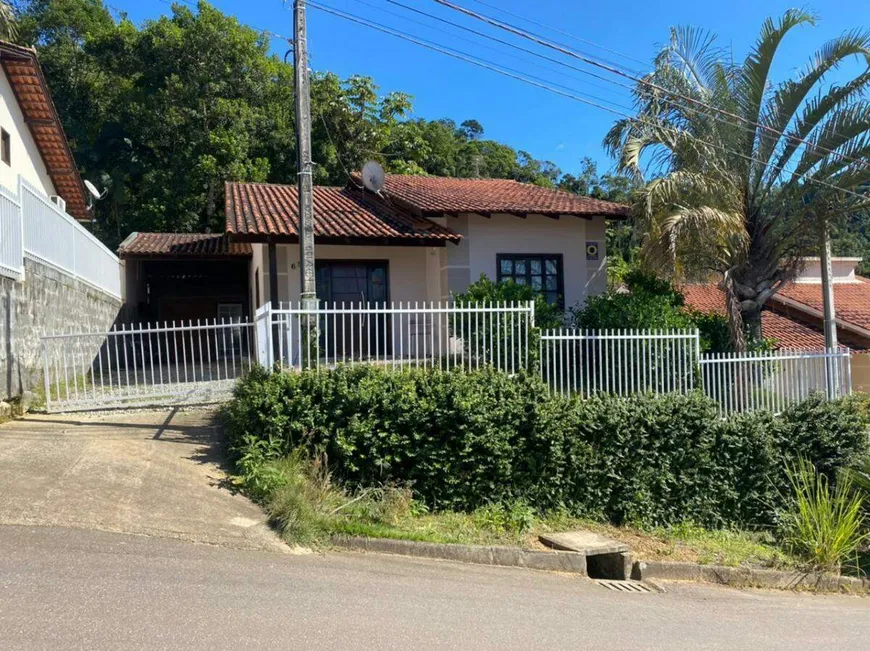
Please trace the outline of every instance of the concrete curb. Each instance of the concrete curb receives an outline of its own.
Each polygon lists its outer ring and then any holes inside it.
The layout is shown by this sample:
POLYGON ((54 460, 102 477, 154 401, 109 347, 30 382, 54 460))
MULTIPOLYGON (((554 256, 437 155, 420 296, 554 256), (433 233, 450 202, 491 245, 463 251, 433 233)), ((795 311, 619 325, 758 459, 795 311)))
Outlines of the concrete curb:
POLYGON ((388 539, 336 536, 331 540, 335 546, 353 550, 445 560, 491 566, 514 567, 538 570, 570 573, 587 576, 586 556, 575 552, 554 551, 550 552, 525 550, 511 547, 445 544, 388 539))
POLYGON ((632 579, 641 580, 670 580, 707 582, 738 587, 749 587, 866 593, 870 594, 870 580, 822 573, 811 573, 758 569, 737 568, 679 562, 649 561, 636 561, 632 570, 632 579))

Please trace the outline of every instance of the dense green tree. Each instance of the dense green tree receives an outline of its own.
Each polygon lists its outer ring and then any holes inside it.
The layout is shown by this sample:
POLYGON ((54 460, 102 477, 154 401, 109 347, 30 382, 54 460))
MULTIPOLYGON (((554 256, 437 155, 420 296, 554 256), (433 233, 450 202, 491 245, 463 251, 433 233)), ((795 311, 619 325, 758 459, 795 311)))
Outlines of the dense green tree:
MULTIPOLYGON (((296 178, 295 116, 292 66, 270 52, 266 38, 202 1, 195 9, 183 4, 173 5, 170 14, 137 26, 123 16, 116 21, 101 0, 21 0, 20 11, 21 41, 35 45, 82 174, 109 190, 105 200, 97 204, 95 231, 112 247, 131 230, 196 231, 221 228, 224 181, 239 180, 293 183, 296 178)), ((550 187, 557 185, 561 175, 556 165, 484 137, 484 127, 476 120, 428 120, 412 116, 412 97, 400 92, 382 94, 373 79, 359 75, 343 79, 331 73, 316 72, 312 77, 312 146, 317 184, 343 185, 369 159, 379 160, 393 173, 515 179, 550 187)))

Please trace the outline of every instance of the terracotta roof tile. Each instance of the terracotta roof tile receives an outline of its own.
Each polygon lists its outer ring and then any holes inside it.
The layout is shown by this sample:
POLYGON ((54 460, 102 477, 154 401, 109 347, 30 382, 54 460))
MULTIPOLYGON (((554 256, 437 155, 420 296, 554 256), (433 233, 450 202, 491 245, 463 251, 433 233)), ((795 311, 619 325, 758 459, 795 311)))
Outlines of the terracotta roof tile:
POLYGON ((551 215, 603 216, 621 218, 629 216, 629 207, 620 204, 580 196, 570 193, 505 179, 468 179, 404 175, 387 175, 384 192, 392 198, 402 201, 410 207, 425 213, 441 213, 445 212, 528 213, 551 215))
MULTIPOLYGON (((322 241, 342 241, 353 240, 377 242, 387 241, 395 243, 442 244, 448 241, 457 242, 462 238, 459 234, 426 218, 407 214, 371 194, 352 188, 315 186, 314 191, 314 224, 315 238, 322 241)), ((298 241, 298 197, 296 186, 253 183, 231 183, 226 183, 226 232, 232 235, 253 240, 273 236, 286 241, 298 241)))
POLYGON ((119 247, 119 258, 144 257, 213 258, 239 257, 248 258, 252 257, 252 248, 249 243, 231 242, 225 234, 155 233, 133 233, 119 247))
POLYGON ((15 95, 56 191, 66 202, 66 211, 77 219, 89 219, 86 192, 53 102, 34 50, 0 41, 0 61, 15 95))
MULTIPOLYGON (((862 328, 870 330, 870 282, 867 278, 857 277, 858 282, 850 283, 834 283, 834 302, 837 320, 862 328)), ((823 311, 822 294, 822 288, 820 284, 800 283, 794 283, 780 290, 779 294, 774 296, 772 300, 776 301, 778 296, 794 301, 819 312, 823 311)))
MULTIPOLYGON (((822 332, 805 324, 791 319, 765 308, 762 312, 762 336, 775 339, 779 348, 809 348, 816 349, 825 347, 824 336, 822 332)), ((725 314, 725 298, 724 293, 716 284, 696 284, 684 286, 680 288, 687 306, 705 313, 725 314)))

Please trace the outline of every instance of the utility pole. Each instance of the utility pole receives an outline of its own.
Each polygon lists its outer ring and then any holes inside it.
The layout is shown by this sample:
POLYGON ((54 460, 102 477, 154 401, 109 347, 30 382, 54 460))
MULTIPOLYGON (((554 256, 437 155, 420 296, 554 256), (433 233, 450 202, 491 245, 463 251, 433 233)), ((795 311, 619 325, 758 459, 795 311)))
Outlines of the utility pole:
MULTIPOLYGON (((825 346, 829 354, 834 352, 838 349, 834 300, 833 275, 831 256, 831 245, 828 221, 825 217, 820 223, 821 247, 820 265, 821 269, 823 300, 825 346)), ((836 397, 839 387, 838 359, 826 356, 826 375, 827 379, 826 387, 829 398, 836 397)))
POLYGON ((294 0, 294 67, 295 89, 299 215, 300 277, 301 299, 303 308, 315 309, 317 300, 316 294, 313 211, 313 188, 311 150, 310 88, 308 66, 305 5, 305 0, 294 0))

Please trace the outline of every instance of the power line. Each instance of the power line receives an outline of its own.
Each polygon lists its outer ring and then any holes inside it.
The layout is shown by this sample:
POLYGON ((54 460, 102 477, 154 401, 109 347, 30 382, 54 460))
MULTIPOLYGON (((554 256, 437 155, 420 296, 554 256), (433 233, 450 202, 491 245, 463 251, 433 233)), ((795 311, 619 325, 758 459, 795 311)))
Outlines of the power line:
MULTIPOLYGON (((384 0, 387 2, 439 22, 446 24, 475 35, 526 53, 546 61, 551 62, 594 78, 602 80, 608 83, 632 90, 632 86, 620 83, 614 80, 556 58, 547 56, 531 49, 522 47, 514 43, 493 36, 432 14, 411 6, 406 5, 396 0, 384 0)), ((600 86, 589 84, 600 88, 600 86)))
POLYGON ((572 39, 634 62, 646 67, 649 63, 628 55, 559 29, 537 21, 533 19, 510 11, 492 4, 483 0, 470 0, 473 2, 500 11, 505 14, 572 39))
POLYGON ((315 2, 309 1, 310 6, 319 10, 410 42, 420 46, 498 73, 515 78, 570 97, 597 107, 602 108, 597 102, 602 102, 616 106, 626 110, 630 109, 613 101, 598 97, 531 74, 471 55, 453 48, 435 43, 424 38, 407 34, 367 19, 315 2), (576 93, 576 96, 556 90, 560 88, 576 93), (592 99, 587 100, 581 95, 592 99))
MULTIPOLYGON (((528 48, 524 48, 505 40, 496 38, 488 34, 467 27, 401 3, 396 0, 384 0, 387 2, 425 16, 437 21, 445 23, 474 34, 497 42, 569 68, 620 87, 633 90, 633 87, 610 78, 602 76, 552 57, 548 57, 528 48)), ((702 112, 697 110, 678 103, 672 99, 663 99, 662 101, 687 111, 692 111, 698 114, 702 112)), ((725 124, 733 124, 729 119, 707 113, 702 113, 725 124)), ((755 133, 754 129, 747 126, 743 129, 751 133, 755 133)), ((761 137, 769 138, 772 136, 762 134, 761 137)), ((595 84, 589 84, 598 88, 602 88, 595 84)), ((480 3, 489 6, 493 6, 484 2, 480 3)), ((359 0, 370 6, 372 4, 359 0)), ((505 13, 516 15, 506 11, 505 13)), ((419 21, 411 21, 419 24, 419 21)))
MULTIPOLYGON (((309 6, 344 19, 396 37, 426 48, 502 75, 563 96, 625 118, 635 119, 645 124, 657 125, 651 122, 605 106, 575 94, 580 91, 566 92, 551 86, 552 82, 514 71, 458 51, 438 45, 416 37, 410 36, 368 20, 309 0, 309 6)), ((743 153, 735 151, 717 143, 696 139, 699 143, 720 149, 725 152, 779 171, 784 171, 793 175, 794 171, 784 166, 779 166, 761 161, 743 153)), ((867 197, 858 193, 812 177, 805 177, 806 181, 831 188, 866 201, 867 197)), ((621 107, 625 110, 632 110, 626 107, 621 107)))
POLYGON ((743 122, 757 129, 761 129, 776 136, 777 138, 785 136, 796 142, 809 146, 824 152, 867 167, 868 162, 861 160, 821 146, 795 136, 788 136, 784 133, 766 125, 760 124, 737 114, 706 103, 696 99, 667 89, 647 80, 622 71, 612 65, 601 62, 556 43, 550 42, 536 34, 521 29, 504 22, 473 11, 445 0, 433 0, 437 3, 519 36, 560 52, 566 55, 620 76, 691 103, 716 112, 727 117, 743 122))
MULTIPOLYGON (((499 39, 417 9, 393 0, 384 0, 387 2, 407 10, 455 27, 460 29, 532 55, 538 58, 553 62, 563 66, 600 79, 608 83, 613 83, 610 79, 545 55, 526 48, 522 48, 502 39, 499 39)), ((356 3, 371 7, 379 11, 426 28, 503 55, 524 63, 532 65, 538 65, 527 59, 491 46, 482 44, 477 40, 464 37, 444 29, 440 29, 420 20, 416 20, 401 13, 390 11, 364 0, 355 0, 356 3)), ((556 74, 579 80, 579 77, 551 68, 545 68, 556 74)), ((609 92, 615 92, 614 89, 596 84, 590 83, 587 85, 609 92)), ((630 90, 631 86, 623 85, 630 90)))

